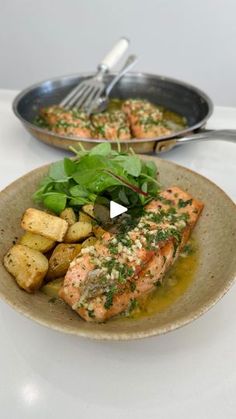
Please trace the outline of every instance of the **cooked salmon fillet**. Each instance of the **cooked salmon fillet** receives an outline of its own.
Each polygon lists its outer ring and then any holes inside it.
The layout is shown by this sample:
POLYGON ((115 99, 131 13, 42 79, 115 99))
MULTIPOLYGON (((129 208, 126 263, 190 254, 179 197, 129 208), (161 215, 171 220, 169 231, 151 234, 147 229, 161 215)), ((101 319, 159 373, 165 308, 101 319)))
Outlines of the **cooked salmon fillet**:
POLYGON ((83 249, 80 255, 73 260, 67 273, 62 287, 59 294, 81 317, 87 321, 102 322, 128 309, 139 296, 151 292, 162 279, 169 267, 173 264, 182 248, 186 243, 192 230, 200 215, 203 205, 200 201, 195 200, 192 196, 177 187, 172 187, 161 193, 156 200, 151 201, 145 208, 144 212, 137 226, 117 235, 106 232, 100 240, 93 246, 83 249))
POLYGON ((128 140, 132 138, 145 139, 165 136, 171 133, 172 131, 163 117, 163 113, 161 109, 146 100, 136 99, 129 99, 123 102, 120 110, 112 110, 105 112, 95 114, 90 117, 84 112, 76 109, 68 110, 56 105, 40 109, 40 118, 42 118, 42 122, 46 123, 49 129, 58 134, 73 136, 84 138, 94 138, 112 140, 128 140))
POLYGON ((40 115, 54 133, 55 132, 60 135, 67 135, 80 137, 85 138, 90 138, 94 137, 94 130, 90 120, 88 116, 84 112, 75 110, 66 110, 58 106, 53 106, 41 109, 40 115))
POLYGON ((152 138, 164 136, 169 135, 172 131, 167 127, 165 122, 163 119, 163 112, 157 107, 149 102, 144 100, 134 99, 129 99, 122 104, 122 110, 127 114, 130 124, 131 130, 133 137, 138 138, 152 138))
POLYGON ((131 133, 129 127, 129 123, 126 114, 122 111, 117 110, 115 111, 106 112, 95 114, 91 117, 92 123, 96 130, 97 138, 104 138, 108 140, 115 140, 119 139, 122 140, 126 140, 131 138, 131 133))

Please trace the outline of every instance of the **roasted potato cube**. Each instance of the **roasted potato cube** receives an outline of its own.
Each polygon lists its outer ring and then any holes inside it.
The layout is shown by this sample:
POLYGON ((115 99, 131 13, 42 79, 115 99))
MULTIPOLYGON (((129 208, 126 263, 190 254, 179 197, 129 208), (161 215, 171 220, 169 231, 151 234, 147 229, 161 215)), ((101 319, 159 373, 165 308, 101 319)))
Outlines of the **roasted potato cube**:
POLYGON ((66 221, 67 221, 67 222, 69 226, 72 225, 77 221, 75 212, 74 211, 72 208, 67 208, 65 209, 61 212, 60 217, 66 221))
POLYGON ((70 226, 66 234, 64 241, 67 243, 74 243, 82 240, 88 237, 92 232, 92 224, 87 222, 77 221, 74 225, 70 226))
POLYGON ((92 246, 97 242, 97 238, 93 236, 92 236, 88 238, 82 243, 81 249, 82 248, 86 248, 84 247, 92 246))
POLYGON ((92 217, 94 216, 94 206, 91 204, 87 204, 82 207, 84 213, 86 213, 92 217))
POLYGON ((86 214, 82 211, 80 211, 79 214, 79 221, 84 222, 92 223, 90 222, 92 222, 92 218, 88 215, 86 214))
POLYGON ((37 250, 43 253, 44 253, 50 250, 54 247, 55 243, 55 241, 51 239, 49 239, 38 234, 30 233, 32 232, 27 231, 20 239, 19 244, 25 245, 26 246, 32 249, 37 250))
POLYGON ((101 238, 106 231, 100 226, 98 225, 94 225, 93 228, 93 232, 95 236, 97 239, 101 238))
POLYGON ((64 276, 66 273, 69 267, 70 263, 77 255, 80 251, 81 249, 81 245, 79 244, 69 244, 61 243, 56 246, 49 260, 49 266, 46 278, 48 280, 64 276))
POLYGON ((14 276, 19 286, 28 292, 31 293, 40 288, 48 269, 48 261, 46 257, 41 253, 37 250, 32 249, 26 246, 20 244, 16 244, 7 253, 4 258, 4 265, 10 274, 14 276))
POLYGON ((58 278, 49 282, 42 287, 41 290, 43 293, 50 297, 57 298, 58 296, 59 289, 60 289, 63 283, 64 279, 64 277, 60 278, 58 278))
POLYGON ((22 219, 21 223, 21 227, 25 230, 37 234, 39 234, 50 239, 60 242, 62 242, 66 233, 68 229, 68 223, 61 218, 33 208, 28 208, 25 212, 22 219))

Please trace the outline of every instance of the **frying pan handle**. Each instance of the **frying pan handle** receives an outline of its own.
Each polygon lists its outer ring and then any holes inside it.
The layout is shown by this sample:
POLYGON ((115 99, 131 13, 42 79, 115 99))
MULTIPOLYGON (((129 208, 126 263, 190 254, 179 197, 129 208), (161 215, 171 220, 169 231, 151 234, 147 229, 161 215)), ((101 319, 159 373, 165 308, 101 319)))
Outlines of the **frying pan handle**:
POLYGON ((211 130, 203 129, 195 134, 189 135, 185 137, 176 138, 172 139, 161 139, 156 141, 155 149, 154 151, 158 153, 168 151, 176 145, 181 144, 186 144, 196 142, 203 140, 205 141, 218 140, 223 140, 236 143, 236 130, 231 130, 227 129, 221 130, 211 130))
POLYGON ((236 142, 236 130, 231 130, 227 129, 221 130, 208 130, 202 129, 201 131, 193 135, 179 138, 175 139, 177 144, 182 144, 186 143, 199 141, 204 140, 204 141, 217 140, 223 140, 232 142, 236 142))

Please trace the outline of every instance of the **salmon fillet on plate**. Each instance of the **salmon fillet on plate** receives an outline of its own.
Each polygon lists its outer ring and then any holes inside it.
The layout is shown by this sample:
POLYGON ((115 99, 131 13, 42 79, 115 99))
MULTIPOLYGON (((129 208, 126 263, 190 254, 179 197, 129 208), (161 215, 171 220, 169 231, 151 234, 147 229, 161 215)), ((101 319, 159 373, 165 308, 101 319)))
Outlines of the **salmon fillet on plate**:
POLYGON ((162 280, 164 275, 177 258, 181 250, 186 243, 196 223, 203 208, 203 203, 195 199, 190 195, 177 187, 172 187, 160 193, 157 199, 150 202, 145 207, 141 218, 136 226, 125 231, 114 234, 107 232, 94 245, 82 250, 81 254, 72 261, 59 294, 62 299, 67 303, 86 321, 103 322, 116 315, 129 309, 139 297, 151 292, 162 280))

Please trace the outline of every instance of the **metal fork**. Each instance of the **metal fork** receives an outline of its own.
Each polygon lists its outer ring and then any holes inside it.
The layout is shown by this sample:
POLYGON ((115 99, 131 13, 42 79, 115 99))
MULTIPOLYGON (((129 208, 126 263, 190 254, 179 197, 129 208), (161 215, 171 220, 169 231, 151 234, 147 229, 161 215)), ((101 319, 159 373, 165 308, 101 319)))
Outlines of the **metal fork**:
POLYGON ((124 65, 106 87, 105 90, 98 99, 97 101, 93 101, 87 111, 88 115, 92 113, 97 113, 102 112, 107 108, 109 100, 109 96, 113 88, 126 73, 131 70, 131 69, 136 63, 138 59, 135 55, 130 55, 127 59, 124 65))
POLYGON ((103 80, 104 75, 114 66, 123 55, 128 48, 129 42, 126 38, 121 38, 114 46, 112 49, 105 57, 98 66, 97 73, 93 77, 81 82, 60 102, 59 106, 63 107, 68 110, 72 108, 82 108, 86 111, 90 106, 92 102, 97 100, 101 94, 105 87, 103 80))

